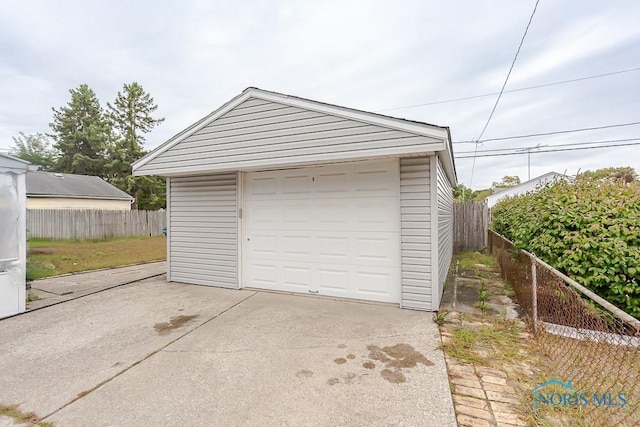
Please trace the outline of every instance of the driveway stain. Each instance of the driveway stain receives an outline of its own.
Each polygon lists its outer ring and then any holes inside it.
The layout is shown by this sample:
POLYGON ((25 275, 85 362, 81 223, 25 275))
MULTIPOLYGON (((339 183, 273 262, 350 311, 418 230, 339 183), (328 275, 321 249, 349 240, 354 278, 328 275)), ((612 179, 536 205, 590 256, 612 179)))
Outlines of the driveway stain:
MULTIPOLYGON (((400 343, 393 346, 380 347, 375 345, 366 346, 369 351, 369 359, 383 363, 386 369, 381 371, 381 376, 391 383, 401 383, 406 381, 406 376, 402 373, 402 369, 413 368, 420 364, 427 366, 432 366, 434 364, 412 346, 404 343, 400 343)), ((373 369, 375 366, 368 365, 362 364, 366 369, 373 369)))
POLYGON ((312 376, 313 376, 313 372, 309 370, 305 369, 301 370, 299 370, 296 374, 297 377, 302 378, 308 378, 312 376))
POLYGON ((365 368, 371 370, 375 369, 376 364, 370 361, 367 361, 362 364, 362 366, 365 368))
POLYGON ((336 364, 342 365, 340 364, 344 364, 348 361, 344 358, 338 358, 334 359, 334 361, 336 364))
POLYGON ((353 354, 349 354, 345 357, 347 357, 347 359, 354 359, 357 357, 353 354))
POLYGON ((327 380, 327 384, 332 386, 339 383, 341 381, 337 378, 334 377, 327 380))
POLYGON ((167 335, 172 331, 186 325, 186 324, 200 316, 198 315, 179 315, 170 318, 168 322, 155 323, 154 327, 155 331, 160 335, 167 335))

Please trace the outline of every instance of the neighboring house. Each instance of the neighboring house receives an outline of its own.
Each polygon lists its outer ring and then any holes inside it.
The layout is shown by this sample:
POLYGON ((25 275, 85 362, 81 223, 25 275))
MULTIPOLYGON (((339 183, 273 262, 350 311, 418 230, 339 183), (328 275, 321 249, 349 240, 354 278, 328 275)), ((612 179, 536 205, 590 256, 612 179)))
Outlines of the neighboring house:
POLYGON ((133 200, 131 196, 103 180, 101 177, 81 175, 45 172, 28 172, 26 177, 27 209, 83 209, 106 210, 130 210, 133 200))
POLYGON ((522 195, 535 190, 547 184, 560 180, 562 180, 570 178, 566 175, 554 172, 550 172, 513 187, 506 188, 486 197, 487 207, 491 208, 496 205, 500 201, 512 196, 522 195))
POLYGON ((253 88, 249 88, 212 113, 181 132, 132 165, 134 174, 167 176, 168 280, 236 289, 246 287, 395 303, 410 309, 437 311, 452 254, 453 222, 453 191, 456 181, 449 128, 390 117, 253 88))
POLYGON ((26 287, 26 217, 25 176, 28 170, 32 168, 29 162, 6 155, 0 153, 0 318, 16 314, 25 311, 26 287))

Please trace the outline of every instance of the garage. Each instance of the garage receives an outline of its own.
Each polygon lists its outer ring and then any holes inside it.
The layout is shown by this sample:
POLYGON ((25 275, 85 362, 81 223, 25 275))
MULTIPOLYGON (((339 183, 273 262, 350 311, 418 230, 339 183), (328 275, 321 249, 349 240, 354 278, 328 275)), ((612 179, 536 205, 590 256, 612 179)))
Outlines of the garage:
POLYGON ((250 87, 231 100, 164 143, 133 165, 133 175, 158 175, 167 177, 167 281, 235 289, 247 288, 388 303, 415 310, 437 311, 452 255, 453 223, 453 189, 457 185, 449 128, 367 112, 250 87))
POLYGON ((339 165, 247 173, 244 182, 244 234, 243 283, 249 287, 396 303, 400 303, 400 251, 399 167, 397 159, 349 163, 339 165))

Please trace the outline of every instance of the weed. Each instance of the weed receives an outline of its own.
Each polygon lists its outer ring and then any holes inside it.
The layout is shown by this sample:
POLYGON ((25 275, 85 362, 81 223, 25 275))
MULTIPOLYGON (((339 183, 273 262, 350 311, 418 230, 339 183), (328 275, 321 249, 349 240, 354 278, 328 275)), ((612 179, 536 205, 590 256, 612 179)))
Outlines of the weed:
POLYGON ((433 316, 433 319, 438 326, 442 326, 445 322, 446 318, 450 313, 449 311, 445 310, 444 311, 440 311, 436 312, 433 316))
POLYGON ((463 270, 472 269, 476 268, 479 265, 487 267, 493 267, 495 264, 494 258, 490 255, 477 252, 464 252, 466 253, 459 254, 454 257, 456 267, 463 270))
POLYGON ((40 418, 38 418, 36 414, 32 412, 26 413, 20 411, 17 405, 8 405, 0 404, 0 415, 6 416, 14 419, 14 421, 20 424, 31 424, 42 427, 53 427, 53 424, 44 422, 42 422, 40 418))
POLYGON ((26 301, 27 303, 37 301, 41 299, 39 295, 38 295, 32 291, 28 291, 26 301))
POLYGON ((488 311, 490 308, 484 300, 480 300, 475 303, 474 306, 479 309, 483 312, 488 311))

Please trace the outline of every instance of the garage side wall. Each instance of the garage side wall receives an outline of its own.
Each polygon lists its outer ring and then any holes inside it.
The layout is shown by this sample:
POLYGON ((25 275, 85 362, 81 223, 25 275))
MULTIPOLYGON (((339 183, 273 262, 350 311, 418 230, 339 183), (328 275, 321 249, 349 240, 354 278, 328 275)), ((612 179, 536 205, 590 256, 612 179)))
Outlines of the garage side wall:
POLYGON ((170 199, 168 223, 170 281, 238 289, 237 232, 238 228, 237 211, 237 173, 229 173, 205 176, 175 177, 170 179, 169 194, 170 199))
POLYGON ((438 301, 442 295, 443 287, 451 261, 453 252, 453 190, 447 178, 440 159, 438 157, 437 164, 437 209, 438 217, 437 221, 438 233, 438 277, 439 279, 437 291, 438 301))
POLYGON ((417 158, 400 158, 400 165, 401 242, 401 270, 402 308, 422 310, 432 310, 432 269, 431 262, 432 258, 431 227, 431 189, 430 160, 427 156, 417 158))

